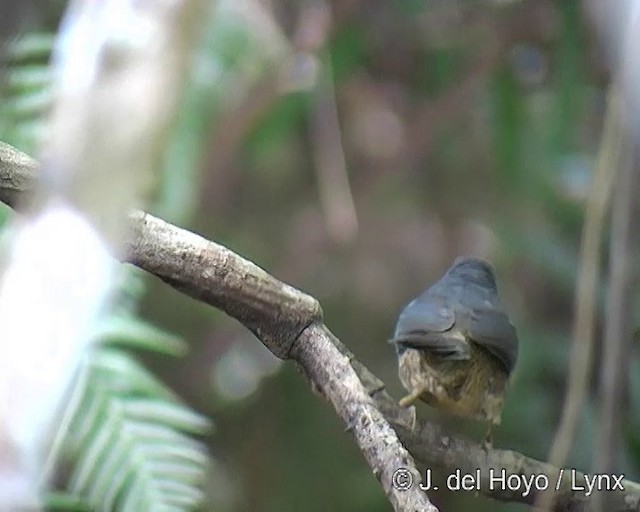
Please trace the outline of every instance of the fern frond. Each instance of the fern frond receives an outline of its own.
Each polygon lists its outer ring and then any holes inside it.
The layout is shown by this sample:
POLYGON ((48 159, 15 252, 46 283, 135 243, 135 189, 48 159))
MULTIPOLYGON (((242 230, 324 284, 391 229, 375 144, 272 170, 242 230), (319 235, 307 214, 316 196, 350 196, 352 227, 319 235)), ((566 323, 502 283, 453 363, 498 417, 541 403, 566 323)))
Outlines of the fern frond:
POLYGON ((48 60, 55 42, 55 34, 47 32, 29 32, 21 35, 13 40, 8 46, 6 52, 10 60, 14 61, 23 60, 48 60))
POLYGON ((3 97, 0 109, 0 138, 30 153, 34 152, 40 142, 46 135, 46 116, 52 103, 51 79, 49 61, 54 42, 54 34, 35 32, 21 35, 9 44, 2 63, 5 70, 3 97))
POLYGON ((45 495, 46 510, 50 512, 91 512, 91 509, 87 503, 78 497, 68 493, 58 492, 52 492, 45 495))
POLYGON ((99 328, 96 336, 100 343, 105 346, 121 347, 146 350, 174 356, 184 356, 187 351, 187 345, 180 337, 170 334, 136 317, 126 314, 113 316, 99 328))
POLYGON ((89 361, 83 396, 65 434, 65 443, 74 463, 68 487, 73 494, 84 497, 95 510, 113 511, 162 510, 190 510, 201 502, 204 495, 202 489, 210 460, 202 444, 188 434, 204 434, 211 429, 209 420, 183 406, 172 391, 126 353, 108 346, 98 346, 89 361))

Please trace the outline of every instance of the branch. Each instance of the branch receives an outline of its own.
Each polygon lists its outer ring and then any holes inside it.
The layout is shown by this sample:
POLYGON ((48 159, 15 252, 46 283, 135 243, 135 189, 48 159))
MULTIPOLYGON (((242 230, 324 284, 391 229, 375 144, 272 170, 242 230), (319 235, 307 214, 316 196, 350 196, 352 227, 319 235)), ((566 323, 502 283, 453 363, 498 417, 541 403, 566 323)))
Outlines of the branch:
POLYGON ((317 300, 275 279, 262 269, 222 246, 142 212, 133 212, 130 217, 132 224, 128 247, 128 262, 156 276, 178 290, 192 297, 222 310, 238 320, 248 328, 278 357, 284 359, 288 358, 292 345, 306 327, 323 316, 317 300))
POLYGON ((133 227, 129 247, 129 262, 153 274, 185 294, 221 309, 245 325, 279 358, 297 360, 314 388, 326 397, 354 434, 362 451, 395 509, 400 511, 421 510, 438 512, 423 493, 416 488, 409 492, 400 491, 392 486, 394 471, 401 466, 413 469, 414 477, 418 482, 419 476, 411 456, 401 444, 392 428, 377 408, 346 358, 336 349, 331 332, 322 324, 320 306, 315 299, 277 280, 255 265, 221 246, 142 212, 135 212, 131 217, 133 227))
MULTIPOLYGON (((411 511, 437 511, 417 485, 421 480, 413 461, 424 467, 442 469, 446 475, 458 470, 463 474, 479 475, 477 491, 494 499, 532 504, 539 493, 522 488, 510 490, 496 482, 491 486, 491 473, 523 478, 527 481, 542 475, 548 479, 550 487, 555 487, 559 472, 552 466, 509 450, 491 450, 487 453, 475 442, 448 433, 435 423, 415 419, 411 410, 400 408, 396 400, 385 391, 384 384, 363 365, 322 323, 321 310, 315 299, 279 281, 252 263, 215 243, 142 212, 131 214, 132 229, 129 240, 127 261, 155 275, 183 293, 221 309, 247 326, 275 355, 298 362, 311 386, 328 400, 356 438, 361 450, 396 510, 411 511), (415 483, 409 490, 400 492, 396 478, 398 469, 406 469, 415 483)), ((26 189, 35 170, 35 162, 9 146, 0 143, 0 199, 5 200, 4 183, 22 183, 12 189, 13 201, 26 189)), ((565 469, 554 507, 557 512, 588 510, 589 502, 584 489, 586 483, 583 473, 565 469)), ((609 492, 613 511, 637 511, 640 507, 640 485, 623 479, 623 490, 609 492)))

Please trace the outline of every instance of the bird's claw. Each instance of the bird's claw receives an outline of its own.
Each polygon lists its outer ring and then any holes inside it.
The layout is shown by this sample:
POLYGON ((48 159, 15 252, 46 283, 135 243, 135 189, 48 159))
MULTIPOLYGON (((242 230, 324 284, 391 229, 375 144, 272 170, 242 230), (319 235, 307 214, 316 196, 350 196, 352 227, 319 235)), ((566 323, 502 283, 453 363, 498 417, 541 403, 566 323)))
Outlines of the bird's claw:
POLYGON ((484 438, 481 445, 482 449, 484 450, 486 454, 493 448, 493 444, 492 433, 493 425, 491 422, 488 427, 488 429, 484 438))
POLYGON ((400 399, 399 404, 400 407, 408 407, 412 405, 415 401, 419 399, 419 398, 423 392, 423 390, 419 389, 414 389, 411 393, 400 399))

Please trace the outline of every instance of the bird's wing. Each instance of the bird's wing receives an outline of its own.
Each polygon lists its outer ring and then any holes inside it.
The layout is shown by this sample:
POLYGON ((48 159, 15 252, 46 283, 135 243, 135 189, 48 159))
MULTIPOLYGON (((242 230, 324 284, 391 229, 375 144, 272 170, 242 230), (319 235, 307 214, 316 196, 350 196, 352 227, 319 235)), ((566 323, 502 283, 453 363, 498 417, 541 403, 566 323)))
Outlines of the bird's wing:
POLYGON ((470 355, 469 346, 461 335, 456 336, 451 330, 455 322, 455 314, 445 303, 437 300, 421 300, 417 299, 408 305, 400 315, 393 338, 388 341, 401 347, 418 349, 428 351, 452 359, 468 359, 470 355))
POLYGON ((470 312, 457 320, 461 329, 466 333, 469 338, 487 350, 502 362, 509 374, 515 366, 518 350, 518 340, 516 331, 505 313, 499 309, 491 308, 472 308, 470 312))

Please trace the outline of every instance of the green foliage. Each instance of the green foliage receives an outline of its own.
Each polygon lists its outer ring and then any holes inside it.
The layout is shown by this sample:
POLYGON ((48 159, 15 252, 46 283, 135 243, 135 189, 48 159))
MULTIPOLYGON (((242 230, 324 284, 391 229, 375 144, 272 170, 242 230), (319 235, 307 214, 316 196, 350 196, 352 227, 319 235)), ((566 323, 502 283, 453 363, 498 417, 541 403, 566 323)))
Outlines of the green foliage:
POLYGON ((50 70, 48 63, 54 40, 53 35, 46 33, 28 33, 14 40, 8 47, 5 57, 5 73, 0 110, 0 136, 2 140, 21 149, 32 156, 45 132, 45 115, 51 103, 50 70))
POLYGON ((556 155, 560 155, 568 151, 572 151, 576 146, 575 138, 577 125, 581 120, 579 116, 583 102, 585 78, 582 74, 582 62, 584 58, 584 45, 579 6, 574 2, 558 2, 562 26, 558 43, 555 49, 555 64, 557 71, 557 93, 550 134, 551 151, 556 155))
POLYGON ((166 332, 135 317, 127 315, 119 315, 111 318, 98 330, 97 337, 107 346, 112 345, 117 347, 122 345, 137 349, 145 349, 172 356, 184 356, 189 348, 182 339, 166 332))
POLYGON ((90 506, 85 501, 78 497, 68 493, 60 492, 51 492, 46 494, 45 501, 48 512, 91 512, 92 510, 90 506))
POLYGON ((523 105, 523 97, 511 70, 504 64, 494 72, 492 92, 494 100, 495 118, 494 126, 495 131, 494 142, 497 159, 497 166, 503 181, 508 185, 517 184, 522 173, 522 161, 520 157, 522 149, 523 105))
MULTIPOLYGON (((66 487, 71 496, 79 498, 93 510, 118 511, 159 510, 191 510, 201 505, 204 496, 202 491, 209 466, 209 458, 203 445, 194 438, 210 432, 210 421, 191 410, 166 386, 132 357, 126 349, 144 350, 176 356, 185 353, 185 342, 131 316, 113 316, 98 330, 95 346, 90 352, 74 387, 59 433, 59 444, 55 446, 58 467, 70 467, 70 475, 66 487)), ((76 501, 47 501, 49 508, 57 510, 76 510, 76 501)))
POLYGON ((353 74, 361 66, 365 64, 367 55, 366 51, 365 34, 361 26, 354 24, 345 27, 337 32, 334 36, 331 42, 331 67, 335 81, 338 82, 353 74))
POLYGON ((136 319, 117 319, 102 335, 89 359, 85 374, 75 392, 79 394, 65 429, 63 450, 73 462, 68 488, 75 495, 84 497, 95 510, 190 510, 201 503, 203 496, 201 489, 208 466, 208 458, 201 444, 189 436, 208 433, 209 421, 181 404, 175 394, 126 352, 110 345, 123 344, 132 348, 148 347, 160 351, 183 349, 172 336, 158 335, 156 328, 146 326, 136 319), (152 343, 159 339, 164 340, 157 349, 152 343))

